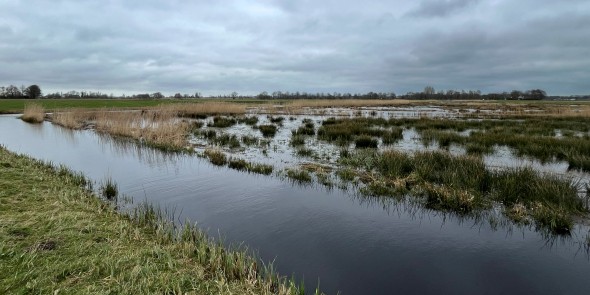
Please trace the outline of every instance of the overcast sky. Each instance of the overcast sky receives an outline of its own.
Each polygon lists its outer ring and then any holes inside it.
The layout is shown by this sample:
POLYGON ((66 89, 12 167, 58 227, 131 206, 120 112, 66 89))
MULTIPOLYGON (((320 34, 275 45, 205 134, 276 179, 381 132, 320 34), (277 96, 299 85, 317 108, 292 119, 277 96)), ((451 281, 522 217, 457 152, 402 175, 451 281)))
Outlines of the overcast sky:
POLYGON ((428 84, 437 89, 457 89, 491 91, 540 88, 551 94, 590 94, 590 0, 419 0, 415 1, 289 0, 196 1, 182 0, 93 1, 39 0, 26 1, 0 0, 0 86, 39 84, 43 91, 94 90, 118 94, 128 94, 160 91, 165 94, 184 93, 222 94, 234 91, 245 94, 254 94, 264 91, 350 92, 393 91, 398 94, 421 90, 428 84))

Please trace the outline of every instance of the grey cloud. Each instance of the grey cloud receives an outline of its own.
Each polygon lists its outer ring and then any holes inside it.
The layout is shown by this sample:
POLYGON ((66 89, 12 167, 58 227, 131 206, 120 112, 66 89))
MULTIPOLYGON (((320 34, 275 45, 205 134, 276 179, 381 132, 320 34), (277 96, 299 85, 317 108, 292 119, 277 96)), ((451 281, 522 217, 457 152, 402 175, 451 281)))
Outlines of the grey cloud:
POLYGON ((481 0, 422 0, 417 8, 409 12, 407 16, 418 17, 445 17, 449 15, 476 3, 481 0))
POLYGON ((125 93, 161 91, 168 94, 202 92, 206 94, 228 93, 234 91, 253 94, 263 91, 393 91, 401 93, 423 89, 424 85, 431 84, 439 89, 480 89, 484 91, 499 91, 512 89, 543 88, 554 94, 589 93, 590 39, 590 4, 586 1, 567 1, 567 5, 548 0, 484 0, 424 1, 417 3, 405 1, 297 1, 293 0, 171 1, 39 1, 0 5, 0 85, 39 83, 45 92, 70 89, 125 93))

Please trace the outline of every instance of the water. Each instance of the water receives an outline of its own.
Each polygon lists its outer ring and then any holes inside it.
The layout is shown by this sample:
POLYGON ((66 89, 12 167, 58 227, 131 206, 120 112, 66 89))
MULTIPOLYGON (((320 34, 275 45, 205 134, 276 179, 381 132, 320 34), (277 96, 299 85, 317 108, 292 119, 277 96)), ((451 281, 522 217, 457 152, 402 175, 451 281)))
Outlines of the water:
POLYGON ((216 167, 196 157, 169 155, 154 150, 96 135, 93 131, 71 131, 46 123, 39 125, 26 124, 12 116, 0 116, 0 143, 10 150, 65 165, 98 181, 111 177, 117 181, 121 192, 133 198, 136 205, 143 199, 174 211, 181 221, 189 219, 216 237, 222 237, 228 243, 241 243, 257 252, 264 261, 275 261, 275 266, 284 276, 293 274, 304 279, 309 290, 315 289, 319 277, 321 290, 329 294, 392 294, 590 294, 590 261, 582 243, 588 233, 588 227, 578 226, 570 239, 548 242, 541 234, 526 228, 490 228, 489 224, 446 216, 442 214, 360 198, 351 193, 338 190, 328 191, 319 187, 299 187, 275 177, 259 176, 216 167))

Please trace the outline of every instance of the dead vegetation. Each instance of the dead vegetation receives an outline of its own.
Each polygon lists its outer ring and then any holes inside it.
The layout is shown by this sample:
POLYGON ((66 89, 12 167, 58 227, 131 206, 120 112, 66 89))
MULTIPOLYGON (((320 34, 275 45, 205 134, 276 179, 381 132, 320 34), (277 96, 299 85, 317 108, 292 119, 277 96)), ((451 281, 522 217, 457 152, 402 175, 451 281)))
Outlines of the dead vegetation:
POLYGON ((25 106, 23 114, 21 117, 22 120, 26 122, 33 123, 42 123, 44 120, 45 112, 43 106, 39 104, 35 103, 29 103, 25 105, 25 106))

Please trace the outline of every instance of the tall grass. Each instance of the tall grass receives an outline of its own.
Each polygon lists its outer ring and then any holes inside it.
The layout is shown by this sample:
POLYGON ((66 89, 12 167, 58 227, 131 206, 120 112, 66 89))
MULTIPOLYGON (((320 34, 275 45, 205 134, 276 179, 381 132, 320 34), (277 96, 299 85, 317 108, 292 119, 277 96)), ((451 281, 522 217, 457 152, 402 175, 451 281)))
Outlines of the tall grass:
MULTIPOLYGON (((360 169, 356 174, 368 184, 364 191, 376 195, 391 194, 394 198, 401 194, 411 193, 418 197, 423 196, 424 205, 432 209, 448 211, 464 214, 488 208, 492 202, 503 204, 508 208, 506 212, 508 217, 518 221, 522 219, 524 215, 529 216, 537 222, 538 226, 558 234, 568 233, 573 226, 573 216, 588 213, 588 209, 578 195, 578 188, 569 180, 539 173, 530 168, 523 168, 494 171, 487 170, 481 157, 463 156, 454 156, 446 152, 419 152, 412 155, 396 151, 363 150, 339 159, 342 166, 360 169), (517 215, 512 211, 516 207, 517 215)), ((348 179, 355 178, 354 173, 348 179)))
POLYGON ((112 135, 133 138, 154 146, 166 149, 181 149, 185 147, 186 143, 186 138, 191 128, 190 123, 177 119, 175 113, 166 108, 156 109, 148 111, 142 111, 124 112, 112 110, 87 111, 79 109, 53 113, 52 121, 57 124, 70 128, 78 129, 87 126, 94 126, 97 132, 107 133, 112 135))
POLYGON ((45 113, 44 109, 42 105, 37 103, 27 103, 24 108, 24 110, 23 114, 20 118, 24 121, 30 123, 41 123, 44 121, 45 113))

